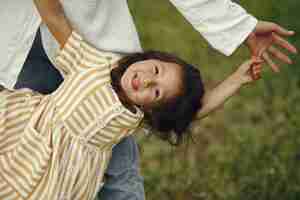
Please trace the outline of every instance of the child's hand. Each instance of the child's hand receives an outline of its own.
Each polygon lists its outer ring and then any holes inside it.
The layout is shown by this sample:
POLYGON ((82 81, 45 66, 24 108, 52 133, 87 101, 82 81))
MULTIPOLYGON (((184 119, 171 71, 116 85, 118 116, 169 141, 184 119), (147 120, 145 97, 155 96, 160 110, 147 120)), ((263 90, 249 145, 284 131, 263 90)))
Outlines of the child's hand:
POLYGON ((244 84, 252 82, 259 79, 262 67, 263 60, 258 58, 252 58, 252 59, 245 62, 241 65, 239 67, 233 74, 235 80, 242 84, 244 84))

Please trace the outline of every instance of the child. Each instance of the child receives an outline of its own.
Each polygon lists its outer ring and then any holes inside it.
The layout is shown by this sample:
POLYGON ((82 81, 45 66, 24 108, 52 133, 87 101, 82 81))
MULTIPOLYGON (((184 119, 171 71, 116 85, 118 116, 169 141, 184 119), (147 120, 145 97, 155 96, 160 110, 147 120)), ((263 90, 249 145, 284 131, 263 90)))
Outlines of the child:
POLYGON ((171 131, 180 139, 191 121, 195 118, 197 113, 201 117, 206 115, 220 105, 244 84, 252 81, 249 71, 251 64, 259 65, 262 61, 249 61, 244 64, 226 80, 211 92, 205 95, 199 72, 194 68, 180 59, 170 54, 158 52, 149 52, 130 55, 121 59, 109 53, 100 51, 87 44, 79 34, 73 31, 64 15, 58 0, 34 0, 44 22, 62 47, 56 60, 60 71, 64 77, 64 82, 52 95, 42 95, 27 89, 12 91, 3 88, 0 94, 1 101, 0 142, 0 199, 52 199, 93 199, 98 189, 103 184, 103 175, 108 163, 113 146, 126 136, 132 134, 141 123, 143 118, 155 129, 165 133, 162 138, 168 138, 171 131))

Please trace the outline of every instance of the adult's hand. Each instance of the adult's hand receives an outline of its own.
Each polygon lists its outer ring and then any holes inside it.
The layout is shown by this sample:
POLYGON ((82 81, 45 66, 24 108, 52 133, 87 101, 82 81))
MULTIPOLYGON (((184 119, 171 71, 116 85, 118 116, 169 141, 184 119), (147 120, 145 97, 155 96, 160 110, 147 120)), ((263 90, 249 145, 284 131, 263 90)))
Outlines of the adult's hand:
POLYGON ((282 37, 286 37, 294 35, 294 31, 289 31, 278 25, 274 23, 265 21, 258 21, 256 27, 252 33, 247 37, 246 44, 249 48, 253 57, 262 57, 266 62, 270 66, 274 72, 279 72, 279 67, 273 60, 273 57, 284 63, 292 64, 292 60, 284 53, 283 54, 282 50, 275 47, 278 46, 288 51, 288 52, 296 54, 297 52, 296 47, 291 44, 285 39, 282 37))

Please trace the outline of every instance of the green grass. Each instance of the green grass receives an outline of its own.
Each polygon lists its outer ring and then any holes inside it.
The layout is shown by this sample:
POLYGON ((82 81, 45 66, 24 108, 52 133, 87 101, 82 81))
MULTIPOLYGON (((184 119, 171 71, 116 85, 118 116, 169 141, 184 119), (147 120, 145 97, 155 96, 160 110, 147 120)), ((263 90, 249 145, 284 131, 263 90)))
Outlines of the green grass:
MULTIPOLYGON (((195 131, 194 137, 195 143, 190 142, 177 148, 173 148, 153 137, 139 137, 139 142, 142 146, 141 161, 141 170, 145 180, 146 195, 148 200, 156 199, 173 200, 262 200, 275 199, 296 200, 300 199, 300 139, 300 85, 300 57, 292 56, 296 63, 290 66, 282 65, 281 74, 273 74, 267 66, 262 79, 244 88, 224 106, 224 109, 201 121, 195 131)), ((211 88, 233 71, 236 67, 248 57, 248 53, 245 47, 240 48, 232 57, 225 57, 209 47, 207 43, 193 29, 167 0, 156 0, 146 1, 130 0, 129 4, 142 41, 144 49, 154 49, 176 53, 188 61, 198 66, 201 71, 208 88, 211 88)), ((241 0, 240 3, 251 13, 261 19, 270 20, 279 23, 300 33, 300 0, 292 0, 278 1, 272 0, 241 0)), ((289 39, 294 44, 300 47, 300 34, 289 39)))

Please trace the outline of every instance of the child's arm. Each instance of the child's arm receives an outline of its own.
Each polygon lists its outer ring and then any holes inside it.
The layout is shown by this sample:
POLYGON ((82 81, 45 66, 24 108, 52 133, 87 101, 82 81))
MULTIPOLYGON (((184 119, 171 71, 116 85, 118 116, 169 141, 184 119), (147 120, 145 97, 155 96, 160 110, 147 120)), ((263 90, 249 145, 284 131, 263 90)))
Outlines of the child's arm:
POLYGON ((64 11, 61 4, 58 0, 34 0, 35 5, 43 21, 48 27, 48 28, 60 45, 62 47, 63 47, 72 32, 72 28, 64 13, 64 11))
POLYGON ((254 60, 255 59, 244 62, 233 74, 232 74, 226 79, 212 90, 206 93, 203 98, 202 101, 203 106, 201 110, 197 113, 196 119, 200 119, 205 117, 210 113, 214 111, 224 104, 226 100, 236 93, 244 84, 248 83, 253 81, 250 71, 251 66, 254 65, 254 73, 260 74, 260 65, 262 61, 254 60))

